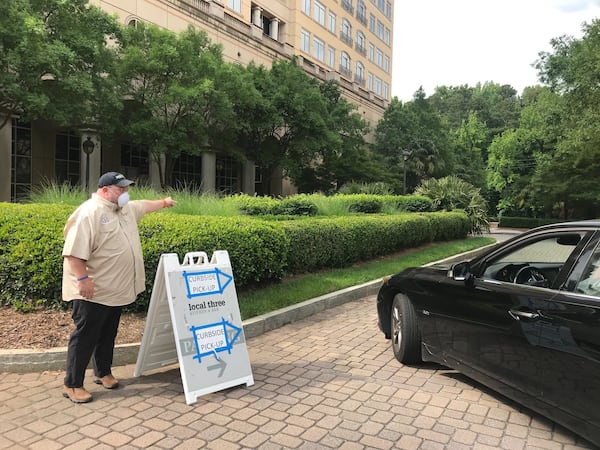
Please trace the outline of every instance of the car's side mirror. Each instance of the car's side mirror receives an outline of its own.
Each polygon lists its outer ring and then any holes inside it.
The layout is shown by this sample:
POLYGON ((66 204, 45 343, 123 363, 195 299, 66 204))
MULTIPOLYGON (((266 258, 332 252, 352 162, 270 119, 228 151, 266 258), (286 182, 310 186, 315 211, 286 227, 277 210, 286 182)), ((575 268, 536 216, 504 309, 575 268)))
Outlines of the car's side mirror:
POLYGON ((465 261, 466 262, 461 262, 456 264, 452 266, 448 274, 452 278, 457 281, 463 281, 467 283, 472 280, 473 276, 470 270, 470 266, 469 262, 465 261))

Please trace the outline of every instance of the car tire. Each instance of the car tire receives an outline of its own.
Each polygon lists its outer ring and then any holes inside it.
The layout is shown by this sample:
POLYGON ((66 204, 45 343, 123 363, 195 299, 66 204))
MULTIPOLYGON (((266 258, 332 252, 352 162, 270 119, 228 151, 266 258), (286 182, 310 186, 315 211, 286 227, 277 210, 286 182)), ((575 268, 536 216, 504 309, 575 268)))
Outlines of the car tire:
POLYGON ((395 358, 400 362, 404 364, 416 364, 422 362, 421 353, 421 337, 417 321, 416 313, 414 308, 408 297, 402 294, 398 294, 393 298, 390 320, 392 348, 395 358))

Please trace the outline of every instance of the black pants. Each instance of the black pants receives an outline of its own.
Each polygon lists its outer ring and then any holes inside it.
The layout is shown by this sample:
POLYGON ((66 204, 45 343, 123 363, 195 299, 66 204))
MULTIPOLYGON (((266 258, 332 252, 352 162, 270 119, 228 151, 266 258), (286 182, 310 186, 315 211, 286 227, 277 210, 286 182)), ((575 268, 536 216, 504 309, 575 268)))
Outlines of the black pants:
POLYGON ((76 329, 70 336, 68 345, 66 375, 64 381, 65 386, 73 388, 83 387, 85 372, 91 357, 95 376, 102 377, 111 374, 111 369, 113 357, 115 340, 117 333, 121 315, 122 307, 107 306, 84 300, 73 300, 72 316, 76 329))

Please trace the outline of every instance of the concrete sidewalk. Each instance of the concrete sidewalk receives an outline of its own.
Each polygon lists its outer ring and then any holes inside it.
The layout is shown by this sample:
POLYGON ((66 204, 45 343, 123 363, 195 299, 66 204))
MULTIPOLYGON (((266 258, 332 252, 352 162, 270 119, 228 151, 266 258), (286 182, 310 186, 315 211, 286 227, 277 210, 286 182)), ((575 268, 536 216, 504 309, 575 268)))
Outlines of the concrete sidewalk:
POLYGON ((243 385, 202 396, 192 406, 186 405, 179 368, 168 367, 134 379, 132 364, 115 367, 114 374, 121 380, 122 388, 108 391, 92 383, 92 372, 88 371, 85 386, 94 396, 94 402, 76 405, 61 397, 64 371, 49 371, 24 374, 2 374, 0 386, 0 449, 200 449, 393 449, 465 450, 470 449, 541 449, 574 450, 593 448, 578 437, 515 403, 494 393, 454 371, 437 365, 404 366, 394 359, 389 343, 377 329, 375 296, 371 295, 318 313, 246 340, 254 381, 252 386, 243 385))

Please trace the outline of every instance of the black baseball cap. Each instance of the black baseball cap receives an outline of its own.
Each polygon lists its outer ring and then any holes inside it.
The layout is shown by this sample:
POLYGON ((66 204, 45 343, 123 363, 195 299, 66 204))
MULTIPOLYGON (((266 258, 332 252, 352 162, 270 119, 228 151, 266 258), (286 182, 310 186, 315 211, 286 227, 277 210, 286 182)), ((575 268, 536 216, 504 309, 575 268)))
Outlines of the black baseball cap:
POLYGON ((128 180, 123 174, 116 172, 108 172, 104 174, 99 178, 98 187, 100 188, 102 187, 115 185, 121 187, 126 187, 130 185, 134 184, 134 181, 128 180))

